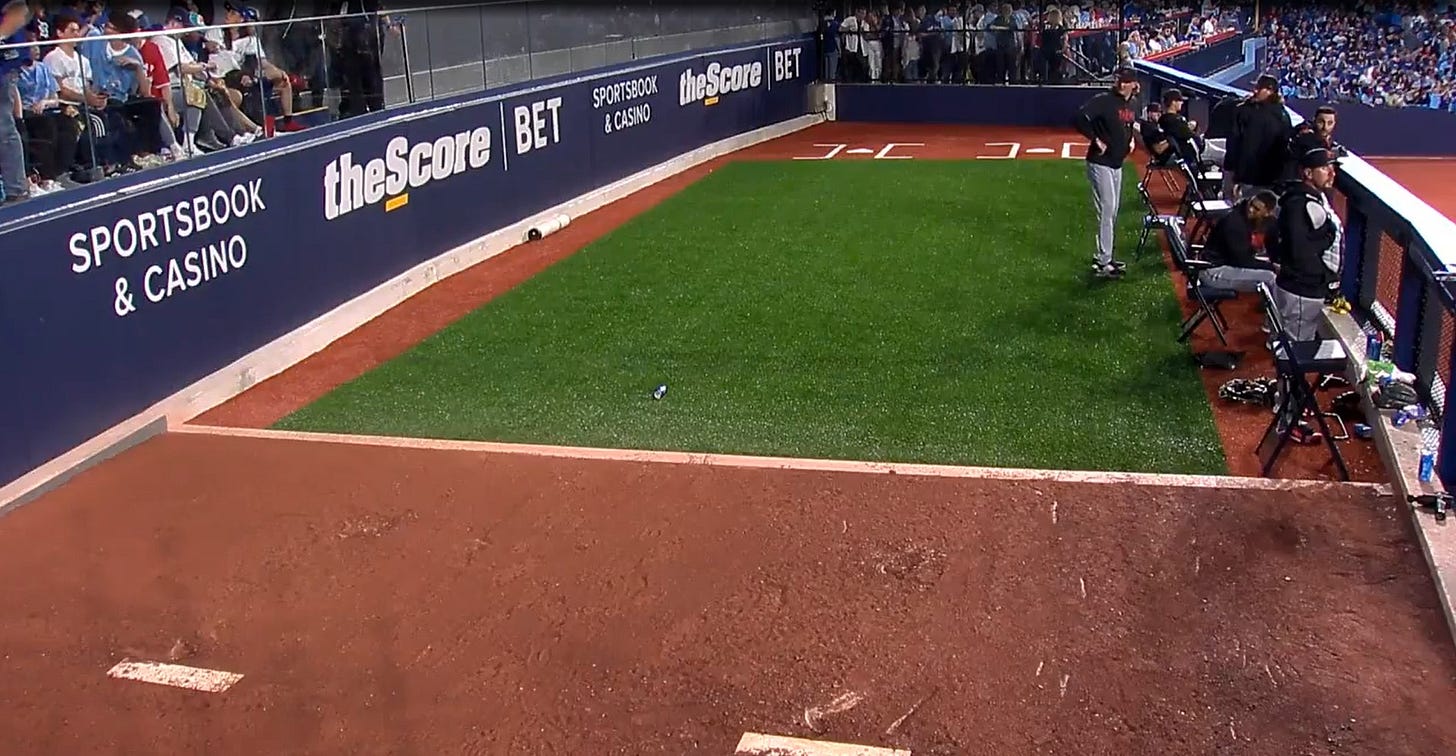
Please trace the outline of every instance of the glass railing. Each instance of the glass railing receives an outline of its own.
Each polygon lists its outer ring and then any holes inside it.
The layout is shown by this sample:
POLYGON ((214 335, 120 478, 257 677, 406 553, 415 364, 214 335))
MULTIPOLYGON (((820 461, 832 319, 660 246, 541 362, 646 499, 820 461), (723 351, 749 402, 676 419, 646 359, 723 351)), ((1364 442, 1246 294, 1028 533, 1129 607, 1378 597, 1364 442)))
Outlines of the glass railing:
POLYGON ((1013 85, 1056 85, 1106 82, 1118 68, 1130 66, 1134 60, 1169 61, 1240 34, 1245 19, 1237 12, 1204 13, 1188 7, 1172 6, 1159 11, 1126 15, 1082 12, 1078 7, 1050 5, 1040 11, 1023 8, 971 5, 961 15, 940 13, 919 17, 909 13, 884 16, 871 12, 820 21, 821 68, 827 80, 839 83, 902 83, 1013 85))
POLYGON ((705 7, 640 3, 627 6, 570 6, 522 1, 422 8, 382 13, 263 20, 250 8, 228 11, 209 25, 196 13, 177 12, 157 20, 137 11, 81 21, 28 17, 29 42, 0 45, 0 56, 19 96, 22 161, 0 160, 0 167, 23 161, 25 177, 2 176, 5 205, 41 195, 372 112, 663 55, 814 31, 817 23, 798 4, 777 2, 705 7))

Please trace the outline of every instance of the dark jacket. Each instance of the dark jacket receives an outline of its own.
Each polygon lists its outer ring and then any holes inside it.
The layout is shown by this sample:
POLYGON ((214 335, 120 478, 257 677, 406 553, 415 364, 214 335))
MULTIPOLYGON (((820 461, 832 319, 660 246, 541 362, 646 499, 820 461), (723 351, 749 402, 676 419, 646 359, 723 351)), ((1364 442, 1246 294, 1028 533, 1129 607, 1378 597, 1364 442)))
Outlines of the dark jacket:
POLYGON ((1324 299, 1330 296, 1339 285, 1342 256, 1337 248, 1332 250, 1337 261, 1333 271, 1326 258, 1340 237, 1334 212, 1325 211, 1318 192, 1302 184, 1287 192, 1280 199, 1278 216, 1267 244, 1271 260, 1281 266, 1276 277, 1276 286, 1300 297, 1324 299), (1325 221, 1317 226, 1311 219, 1311 213, 1325 215, 1325 221), (1318 206, 1312 210, 1309 205, 1318 206))
POLYGON ((1291 121, 1281 101, 1273 100, 1258 102, 1251 99, 1241 104, 1235 112, 1233 130, 1228 139, 1225 165, 1238 183, 1260 186, 1273 186, 1282 178, 1288 156, 1288 142, 1292 129, 1291 121))
POLYGON ((1203 259, 1215 267, 1224 266, 1255 269, 1272 269, 1271 264, 1257 258, 1252 239, 1254 231, 1248 217, 1248 199, 1236 204, 1232 211, 1222 217, 1214 226, 1210 233, 1203 251, 1203 259))
POLYGON ((1158 120, 1160 129, 1167 134, 1184 159, 1191 164, 1197 165, 1200 154, 1196 144, 1196 137, 1186 117, 1181 114, 1165 112, 1158 120))
POLYGON ((1110 90, 1094 96, 1086 102, 1074 117, 1071 125, 1089 141, 1086 161, 1113 168, 1121 168, 1129 154, 1135 116, 1131 103, 1110 90), (1101 140, 1107 149, 1101 151, 1089 142, 1093 140, 1101 140))
POLYGON ((1211 108, 1208 121, 1205 130, 1205 137, 1211 139, 1226 139, 1232 134, 1234 121, 1238 106, 1243 102, 1243 98, 1233 95, 1222 99, 1211 108))

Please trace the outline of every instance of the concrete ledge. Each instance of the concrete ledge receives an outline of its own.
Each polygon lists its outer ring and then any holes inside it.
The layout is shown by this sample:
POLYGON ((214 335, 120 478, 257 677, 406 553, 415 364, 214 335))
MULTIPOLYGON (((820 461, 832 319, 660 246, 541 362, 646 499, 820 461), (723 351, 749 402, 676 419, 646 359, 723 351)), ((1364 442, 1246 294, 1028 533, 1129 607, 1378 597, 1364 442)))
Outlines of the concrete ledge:
MULTIPOLYGON (((1391 424, 1392 410, 1381 411, 1376 408, 1367 389, 1357 382, 1363 408, 1373 430, 1373 439, 1391 476, 1394 492, 1403 504, 1408 496, 1435 493, 1443 489, 1438 485, 1420 483, 1417 474, 1420 451, 1421 434, 1413 422, 1397 428, 1391 424)), ((1456 644, 1456 580, 1456 526, 1451 525, 1456 519, 1443 523, 1437 522, 1433 513, 1411 507, 1410 514, 1413 527, 1423 552, 1451 634, 1452 642, 1456 644)), ((1351 316, 1338 314, 1326 309, 1325 320, 1329 329, 1345 348, 1353 367, 1353 378, 1362 379, 1366 376, 1365 333, 1351 316)))

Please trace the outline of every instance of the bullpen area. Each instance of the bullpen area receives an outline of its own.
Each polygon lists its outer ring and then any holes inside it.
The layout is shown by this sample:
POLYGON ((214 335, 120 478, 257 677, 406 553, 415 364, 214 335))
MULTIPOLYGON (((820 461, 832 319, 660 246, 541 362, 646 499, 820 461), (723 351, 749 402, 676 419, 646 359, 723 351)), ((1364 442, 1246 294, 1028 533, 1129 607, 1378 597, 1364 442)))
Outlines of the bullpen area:
MULTIPOLYGON (((824 125, 699 166, 433 286, 303 362, 199 418, 100 465, 0 520, 0 646, 1 737, 18 753, 914 754, 1433 754, 1455 741, 1456 653, 1404 506, 1383 484, 1237 478, 1252 450, 1229 447, 1230 427, 1259 423, 1209 402, 1210 384, 1175 337, 1187 307, 1155 248, 1111 284, 1090 277, 1092 215, 1076 138, 1062 132, 824 125), (167 663, 194 671, 156 685, 167 663)), ((1119 246, 1130 259, 1142 218, 1129 169, 1119 246)))

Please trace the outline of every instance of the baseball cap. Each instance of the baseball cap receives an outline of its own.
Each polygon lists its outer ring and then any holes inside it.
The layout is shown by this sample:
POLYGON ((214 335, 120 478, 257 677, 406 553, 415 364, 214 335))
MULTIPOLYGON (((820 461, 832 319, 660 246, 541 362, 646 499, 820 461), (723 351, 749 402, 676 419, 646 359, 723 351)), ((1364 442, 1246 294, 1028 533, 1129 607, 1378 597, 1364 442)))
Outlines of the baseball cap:
POLYGON ((1115 82, 1120 84, 1130 82, 1137 82, 1137 75, 1135 70, 1131 68, 1121 68, 1117 70, 1115 82))
POLYGON ((1262 89, 1277 90, 1279 86, 1278 79, 1271 75, 1263 74, 1257 80, 1255 89, 1262 89))
POLYGON ((1165 103, 1171 103, 1177 101, 1186 101, 1187 98, 1184 95, 1178 88, 1170 88, 1166 90, 1165 89, 1162 98, 1165 103))
POLYGON ((250 6, 229 1, 224 3, 224 10, 237 13, 246 20, 251 21, 258 21, 260 16, 257 10, 250 6))
POLYGON ((1338 165, 1338 161, 1330 151, 1324 148, 1316 148, 1308 151, 1301 155, 1299 161, 1301 168, 1311 169, 1334 165, 1338 165))

